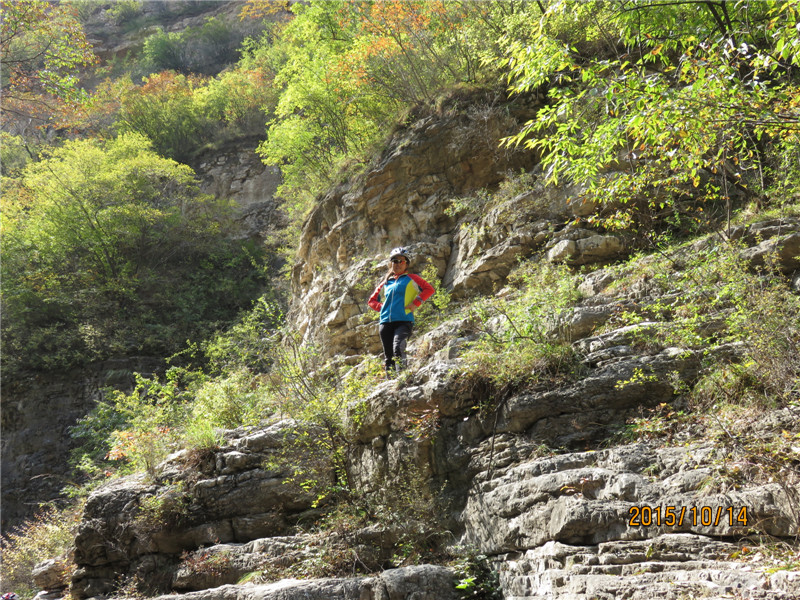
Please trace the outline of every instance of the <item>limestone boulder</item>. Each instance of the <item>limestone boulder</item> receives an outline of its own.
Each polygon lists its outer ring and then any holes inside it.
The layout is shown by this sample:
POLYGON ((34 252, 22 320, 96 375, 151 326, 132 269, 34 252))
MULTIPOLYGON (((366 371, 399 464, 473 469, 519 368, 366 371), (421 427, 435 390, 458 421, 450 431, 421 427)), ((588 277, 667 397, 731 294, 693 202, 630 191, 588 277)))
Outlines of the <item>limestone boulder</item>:
POLYGON ((288 579, 273 583, 257 585, 226 585, 214 589, 159 597, 155 600, 456 600, 460 597, 455 587, 455 573, 447 567, 432 565, 420 565, 388 570, 371 577, 361 577, 301 580, 288 579))
POLYGON ((591 235, 577 240, 567 239, 559 241, 548 250, 547 257, 551 262, 564 262, 574 265, 605 263, 620 257, 624 253, 625 247, 623 242, 619 237, 610 235, 591 235))
POLYGON ((741 256, 752 265, 757 267, 766 265, 772 262, 783 272, 787 274, 796 271, 800 266, 800 232, 797 232, 765 240, 755 246, 742 251, 741 256))
POLYGON ((790 218, 772 219, 734 227, 729 230, 710 236, 692 244, 689 248, 689 252, 705 251, 730 239, 745 245, 739 256, 754 267, 774 266, 787 276, 800 268, 800 219, 793 217, 790 218))
POLYGON ((68 569, 64 560, 58 559, 48 559, 37 564, 34 568, 31 574, 35 585, 40 589, 51 592, 55 591, 64 590, 69 586, 69 581, 67 575, 68 569))
POLYGON ((292 467, 274 467, 283 443, 294 430, 291 422, 280 422, 271 427, 250 432, 245 430, 230 432, 226 445, 200 460, 184 453, 173 457, 159 467, 156 475, 143 475, 118 480, 93 492, 87 501, 75 542, 75 562, 78 568, 73 577, 72 592, 77 598, 110 593, 121 574, 131 576, 138 575, 157 589, 169 585, 171 574, 183 552, 220 543, 245 543, 255 539, 287 534, 299 516, 312 510, 314 496, 300 487, 285 484, 292 467), (160 573, 161 581, 155 580, 154 573, 160 573))

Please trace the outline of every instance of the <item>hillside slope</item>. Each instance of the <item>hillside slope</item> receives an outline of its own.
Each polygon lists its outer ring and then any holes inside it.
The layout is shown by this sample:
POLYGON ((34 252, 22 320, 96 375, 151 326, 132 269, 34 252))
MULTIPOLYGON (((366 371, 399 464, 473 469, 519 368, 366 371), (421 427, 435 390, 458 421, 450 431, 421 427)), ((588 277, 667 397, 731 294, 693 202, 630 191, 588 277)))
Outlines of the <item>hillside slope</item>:
MULTIPOLYGON (((774 267, 759 275, 762 287, 775 280, 792 296, 788 283, 797 266, 800 221, 790 217, 762 221, 676 247, 662 265, 657 255, 615 265, 634 240, 570 224, 583 207, 565 190, 546 188, 530 178, 509 187, 519 166, 531 169, 533 156, 481 152, 476 140, 504 135, 494 116, 514 113, 503 105, 497 111, 430 114, 396 135, 369 173, 331 192, 306 221, 294 276, 293 324, 332 361, 368 365, 375 325, 361 309, 388 247, 404 243, 445 282, 455 302, 415 336, 412 373, 375 385, 364 371, 355 371, 370 387, 348 397, 342 453, 350 495, 363 498, 362 508, 325 527, 326 512, 313 488, 296 486, 298 466, 333 484, 335 464, 308 450, 318 444, 325 454, 325 431, 301 427, 277 415, 262 427, 227 431, 219 449, 176 454, 150 474, 116 481, 93 492, 86 505, 77 538, 71 594, 79 599, 118 593, 120 579, 144 593, 178 592, 169 598, 348 599, 500 597, 516 600, 615 598, 797 598, 800 592, 795 543, 798 532, 797 464, 798 410, 797 402, 703 412, 694 392, 716 365, 729 368, 751 359, 746 342, 723 334, 730 309, 715 309, 707 297, 705 329, 717 323, 714 336, 680 346, 663 332, 683 322, 683 277, 693 259, 738 239, 742 268, 753 270, 767 260, 774 267), (472 370, 470 343, 503 336, 514 310, 529 310, 533 291, 556 295, 536 277, 529 289, 507 278, 517 260, 537 266, 560 260, 594 266, 572 275, 581 295, 543 321, 546 337, 569 355, 515 383, 472 370), (459 219, 449 201, 500 184, 493 204, 459 219), (476 300, 482 297, 500 312, 478 312, 476 300), (483 554, 499 577, 478 569, 483 554), (764 461, 765 455, 780 464, 772 471, 764 461), (453 557, 467 555, 471 571, 453 557), (305 435, 316 442, 297 447, 305 435)), ((528 364, 522 352, 511 363, 528 364)))

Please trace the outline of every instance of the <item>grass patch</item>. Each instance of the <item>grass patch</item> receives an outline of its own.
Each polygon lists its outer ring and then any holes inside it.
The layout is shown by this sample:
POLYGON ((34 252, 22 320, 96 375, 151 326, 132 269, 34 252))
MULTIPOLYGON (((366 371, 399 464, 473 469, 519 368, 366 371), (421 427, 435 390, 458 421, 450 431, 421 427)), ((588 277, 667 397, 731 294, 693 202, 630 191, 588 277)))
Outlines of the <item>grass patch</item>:
POLYGON ((567 267, 531 260, 520 264, 509 276, 507 288, 494 297, 476 299, 464 309, 475 325, 478 339, 470 343, 463 357, 462 375, 466 385, 488 385, 492 396, 499 398, 522 388, 543 381, 563 380, 575 376, 580 369, 577 355, 571 345, 554 334, 559 316, 576 303, 579 297, 576 286, 576 277, 567 267))

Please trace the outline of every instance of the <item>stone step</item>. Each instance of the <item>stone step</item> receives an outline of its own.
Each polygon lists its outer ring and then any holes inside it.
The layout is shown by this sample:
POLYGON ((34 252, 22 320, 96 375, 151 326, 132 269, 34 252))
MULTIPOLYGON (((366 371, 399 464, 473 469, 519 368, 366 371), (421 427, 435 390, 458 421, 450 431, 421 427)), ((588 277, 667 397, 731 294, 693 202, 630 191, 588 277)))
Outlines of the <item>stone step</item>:
POLYGON ((627 572, 623 569, 616 573, 611 568, 605 573, 598 571, 582 574, 569 570, 550 570, 534 575, 512 575, 501 573, 500 580, 501 586, 506 592, 505 600, 614 600, 618 598, 629 600, 683 600, 687 598, 721 599, 744 598, 751 600, 796 600, 796 572, 769 574, 740 568, 737 572, 718 565, 688 565, 688 569, 675 565, 654 563, 640 565, 641 572, 627 572))

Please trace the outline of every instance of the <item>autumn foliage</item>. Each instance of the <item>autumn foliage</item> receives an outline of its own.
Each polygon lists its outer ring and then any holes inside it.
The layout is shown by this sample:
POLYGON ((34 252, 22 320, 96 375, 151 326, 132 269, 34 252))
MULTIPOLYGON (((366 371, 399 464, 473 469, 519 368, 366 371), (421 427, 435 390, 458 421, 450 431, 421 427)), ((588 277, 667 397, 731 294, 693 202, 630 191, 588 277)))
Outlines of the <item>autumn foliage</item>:
POLYGON ((0 26, 0 60, 3 69, 2 80, 3 112, 7 115, 29 116, 45 122, 52 109, 53 99, 74 99, 80 95, 78 68, 94 64, 97 60, 73 9, 66 3, 54 3, 43 0, 5 0, 0 3, 2 18, 0 26))

